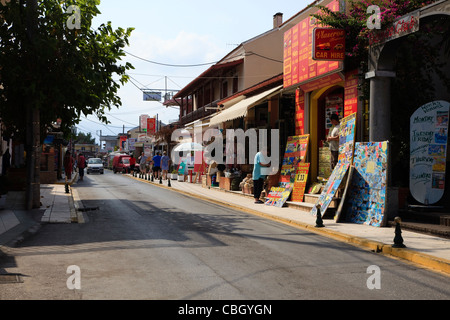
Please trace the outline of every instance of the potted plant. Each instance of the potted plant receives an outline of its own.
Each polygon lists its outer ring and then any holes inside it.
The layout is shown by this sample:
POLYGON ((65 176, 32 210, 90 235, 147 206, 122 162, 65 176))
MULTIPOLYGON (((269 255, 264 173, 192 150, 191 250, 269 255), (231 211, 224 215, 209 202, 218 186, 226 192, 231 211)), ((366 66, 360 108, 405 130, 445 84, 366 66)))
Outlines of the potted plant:
POLYGON ((177 180, 178 173, 177 170, 173 169, 170 175, 170 178, 173 180, 177 180))

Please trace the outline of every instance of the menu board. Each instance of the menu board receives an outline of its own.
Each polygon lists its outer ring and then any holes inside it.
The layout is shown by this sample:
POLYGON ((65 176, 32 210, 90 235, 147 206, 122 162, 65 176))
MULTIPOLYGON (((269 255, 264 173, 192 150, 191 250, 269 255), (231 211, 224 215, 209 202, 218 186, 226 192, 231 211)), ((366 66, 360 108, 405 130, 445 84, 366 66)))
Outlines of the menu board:
POLYGON ((437 203, 444 195, 446 163, 449 113, 450 103, 445 101, 433 101, 422 106, 415 111, 410 120, 410 191, 414 198, 422 204, 429 205, 437 203))
POLYGON ((386 196, 387 190, 388 164, 388 142, 370 142, 368 143, 356 143, 355 147, 354 164, 354 170, 345 203, 346 220, 354 223, 363 224, 379 227, 385 225, 386 196))
POLYGON ((306 186, 309 171, 310 165, 309 163, 302 163, 298 165, 297 173, 296 175, 292 193, 292 197, 291 200, 295 202, 303 202, 304 194, 306 186))

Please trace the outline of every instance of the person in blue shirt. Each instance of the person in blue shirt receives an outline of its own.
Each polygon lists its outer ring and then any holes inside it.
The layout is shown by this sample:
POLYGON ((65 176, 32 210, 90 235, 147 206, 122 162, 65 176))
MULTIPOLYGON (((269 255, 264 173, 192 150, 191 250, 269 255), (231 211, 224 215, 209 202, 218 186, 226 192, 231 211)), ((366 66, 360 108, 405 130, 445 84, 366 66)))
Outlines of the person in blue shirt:
POLYGON ((266 147, 264 147, 255 155, 254 162, 253 175, 252 180, 253 178, 254 196, 255 204, 260 204, 265 203, 259 199, 263 190, 265 175, 263 174, 261 169, 264 167, 270 167, 270 161, 268 164, 266 159, 267 151, 266 147))
POLYGON ((154 157, 152 159, 153 163, 153 167, 152 169, 153 173, 153 177, 156 179, 159 179, 159 175, 161 170, 161 158, 159 150, 154 157))

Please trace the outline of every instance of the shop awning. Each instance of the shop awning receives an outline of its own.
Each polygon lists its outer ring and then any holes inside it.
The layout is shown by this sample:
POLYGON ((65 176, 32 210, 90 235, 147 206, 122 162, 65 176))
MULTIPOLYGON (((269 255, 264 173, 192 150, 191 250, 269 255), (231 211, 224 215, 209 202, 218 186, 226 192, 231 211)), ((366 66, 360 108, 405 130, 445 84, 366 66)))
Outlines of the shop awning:
POLYGON ((283 86, 278 86, 278 87, 270 89, 254 96, 244 99, 238 102, 232 106, 211 118, 209 125, 210 126, 216 125, 227 121, 232 120, 246 116, 249 109, 274 95, 280 92, 283 86))

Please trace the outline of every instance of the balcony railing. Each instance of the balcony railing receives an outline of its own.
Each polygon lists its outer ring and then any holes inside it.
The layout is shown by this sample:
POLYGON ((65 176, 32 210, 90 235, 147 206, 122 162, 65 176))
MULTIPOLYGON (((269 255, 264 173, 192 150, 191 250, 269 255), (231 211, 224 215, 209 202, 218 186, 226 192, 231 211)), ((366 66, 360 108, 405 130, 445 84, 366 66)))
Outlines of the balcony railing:
POLYGON ((215 101, 207 105, 197 109, 190 113, 185 116, 181 117, 180 121, 182 126, 183 125, 193 122, 215 113, 216 112, 217 104, 218 100, 215 101))

